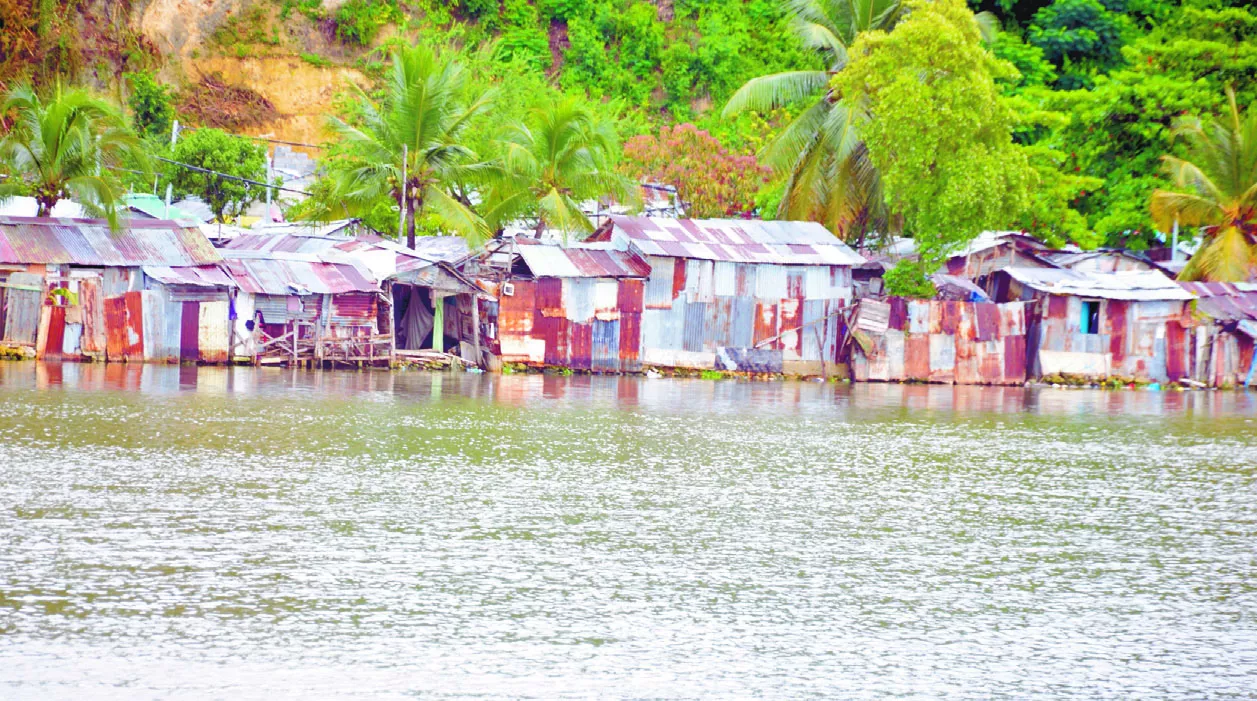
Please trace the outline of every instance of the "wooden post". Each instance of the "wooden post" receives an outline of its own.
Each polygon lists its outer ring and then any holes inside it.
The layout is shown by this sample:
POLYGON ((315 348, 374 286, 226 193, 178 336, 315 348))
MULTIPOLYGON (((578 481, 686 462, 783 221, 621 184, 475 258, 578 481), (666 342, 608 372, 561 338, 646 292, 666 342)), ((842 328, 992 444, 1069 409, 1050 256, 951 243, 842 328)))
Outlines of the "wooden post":
POLYGON ((299 334, 300 322, 295 321, 291 323, 292 333, 290 341, 291 343, 291 353, 292 367, 296 368, 298 362, 297 341, 299 334))
POLYGON ((394 283, 387 283, 387 297, 388 311, 386 316, 389 332, 389 356, 388 360, 390 368, 396 359, 396 325, 393 290, 394 283))
POLYGON ((471 296, 472 305, 473 337, 473 359, 476 367, 482 367, 481 336, 478 294, 473 293, 471 296))
POLYGON ((439 296, 437 291, 434 287, 431 293, 432 297, 433 313, 432 349, 440 352, 444 352, 443 339, 444 330, 443 309, 443 297, 439 296))
MULTIPOLYGON (((227 365, 229 366, 233 364, 236 348, 235 340, 236 336, 236 324, 238 320, 229 318, 229 349, 227 359, 227 365)), ((234 310, 236 296, 234 290, 228 288, 227 293, 229 304, 229 309, 234 310)))

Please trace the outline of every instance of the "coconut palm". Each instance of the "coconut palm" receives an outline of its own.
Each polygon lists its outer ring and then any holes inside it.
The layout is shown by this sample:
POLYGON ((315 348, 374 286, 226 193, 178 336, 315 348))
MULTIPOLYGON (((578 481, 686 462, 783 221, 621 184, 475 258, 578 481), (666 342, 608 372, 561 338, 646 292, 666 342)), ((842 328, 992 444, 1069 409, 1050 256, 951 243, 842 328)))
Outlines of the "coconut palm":
POLYGON ((636 202, 638 194, 634 181, 616 172, 615 167, 620 151, 620 146, 612 125, 604 120, 599 120, 590 107, 577 99, 570 98, 532 110, 528 122, 508 126, 500 140, 501 156, 497 168, 497 178, 489 193, 490 210, 486 218, 498 228, 520 217, 536 217, 535 231, 539 234, 549 228, 561 230, 564 235, 591 232, 594 226, 579 208, 582 201, 610 196, 622 203, 636 202))
POLYGON ((331 197, 361 211, 368 211, 386 198, 406 208, 405 227, 408 247, 414 248, 417 217, 432 213, 439 227, 467 238, 475 245, 488 235, 488 227, 466 202, 453 194, 456 187, 475 180, 486 171, 485 164, 477 162, 476 155, 462 143, 473 120, 488 110, 492 96, 486 92, 467 99, 467 77, 461 64, 425 46, 419 45, 394 51, 384 96, 378 105, 364 91, 355 87, 361 118, 359 126, 333 117, 329 125, 350 156, 331 165, 331 197))
POLYGON ((38 204, 37 216, 49 217, 55 204, 62 199, 73 199, 94 215, 106 218, 114 229, 119 227, 120 204, 126 191, 113 170, 124 163, 148 169, 150 162, 140 140, 126 128, 122 113, 111 104, 80 88, 64 89, 58 84, 46 102, 29 84, 18 84, 4 96, 0 114, 12 116, 12 127, 0 143, 0 161, 10 176, 0 186, 0 200, 24 193, 31 193, 38 204))
POLYGON ((726 118, 748 110, 766 111, 806 99, 813 101, 762 150, 761 159, 787 182, 777 215, 785 219, 816 219, 844 238, 861 238, 868 230, 887 226, 887 216, 877 172, 859 135, 859 124, 868 117, 860 109, 837 98, 829 88, 832 75, 846 66, 848 49, 862 31, 891 30, 903 15, 904 8, 900 0, 787 0, 787 9, 799 38, 822 58, 826 69, 783 72, 751 79, 732 96, 722 112, 726 118))
POLYGON ((1174 127, 1174 134, 1185 143, 1187 158, 1162 156, 1164 167, 1178 191, 1156 190, 1150 201, 1151 213, 1162 230, 1168 230, 1176 221, 1183 225, 1200 227, 1205 239, 1179 276, 1182 280, 1243 281, 1257 277, 1257 112, 1251 105, 1241 114, 1233 89, 1227 88, 1228 109, 1222 118, 1180 120, 1174 127))

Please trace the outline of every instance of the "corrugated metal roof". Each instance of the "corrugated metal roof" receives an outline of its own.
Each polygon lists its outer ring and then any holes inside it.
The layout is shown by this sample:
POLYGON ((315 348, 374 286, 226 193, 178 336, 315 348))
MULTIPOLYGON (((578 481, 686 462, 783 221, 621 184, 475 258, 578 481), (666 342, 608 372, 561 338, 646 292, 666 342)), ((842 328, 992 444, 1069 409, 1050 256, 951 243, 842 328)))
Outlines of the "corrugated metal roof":
POLYGON ((1158 271, 1129 271, 1109 273, 1088 272, 1066 269, 1011 267, 1002 270, 1021 283, 1036 290, 1054 294, 1122 300, 1191 300, 1194 295, 1158 271))
POLYGON ((798 265, 833 265, 852 266, 862 264, 865 260, 818 223, 798 221, 720 220, 700 220, 613 216, 609 233, 597 234, 589 240, 610 240, 621 248, 631 244, 640 254, 720 261, 798 265))
POLYGON ((132 193, 124 196, 123 201, 131 209, 141 213, 150 218, 192 222, 198 224, 204 222, 174 205, 167 207, 163 199, 155 195, 147 193, 132 193))
POLYGON ((980 233, 966 244, 964 248, 952 254, 952 257, 973 255, 1002 245, 1006 243, 1020 243, 1032 249, 1045 250, 1049 247, 1032 236, 1019 231, 985 231, 980 233))
POLYGON ((629 251, 620 251, 594 244, 584 245, 573 245, 564 247, 520 240, 516 242, 519 253, 535 277, 588 278, 644 278, 650 276, 650 266, 639 256, 629 251))
POLYGON ((1197 310, 1215 319, 1227 321, 1246 320, 1257 320, 1257 283, 1223 283, 1179 282, 1180 287, 1198 296, 1197 310))
POLYGON ((296 254, 327 262, 352 262, 367 267, 377 279, 382 279, 398 273, 422 269, 440 261, 451 261, 465 256, 469 250, 465 239, 453 236, 426 236, 417 238, 415 250, 372 234, 354 237, 333 234, 311 233, 273 233, 275 227, 268 227, 262 231, 239 235, 224 245, 224 250, 244 252, 274 253, 280 255, 296 254))
POLYGON ((204 266, 174 267, 164 266, 144 266, 143 270, 146 275, 164 284, 177 285, 188 285, 202 287, 237 287, 234 281, 216 265, 206 265, 204 266))
POLYGON ((20 217, 0 216, 0 263, 31 264, 69 264, 89 266, 186 266, 216 263, 221 260, 221 256, 199 229, 161 220, 129 220, 120 231, 112 232, 103 220, 20 217))
POLYGON ((372 280, 369 272, 351 262, 337 263, 272 257, 240 256, 224 250, 224 269, 243 291, 258 294, 282 295, 299 294, 336 294, 348 292, 373 292, 379 289, 378 284, 372 280))

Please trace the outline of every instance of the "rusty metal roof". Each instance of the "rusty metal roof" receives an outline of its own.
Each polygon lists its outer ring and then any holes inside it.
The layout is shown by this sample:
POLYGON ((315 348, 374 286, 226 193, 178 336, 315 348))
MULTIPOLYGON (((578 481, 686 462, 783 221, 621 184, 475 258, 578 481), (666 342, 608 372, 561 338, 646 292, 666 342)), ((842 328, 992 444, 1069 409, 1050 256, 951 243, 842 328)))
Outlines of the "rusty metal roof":
POLYGON ((124 227, 114 233, 103 220, 0 216, 0 263, 25 264, 68 264, 86 266, 190 266, 216 263, 222 258, 205 236, 196 227, 186 227, 172 221, 132 219, 126 222, 124 227))
POLYGON ((420 269, 441 261, 451 261, 465 256, 469 251, 465 238, 450 236, 426 236, 417 238, 415 250, 396 242, 373 235, 351 236, 316 233, 269 233, 264 232, 239 235, 224 245, 224 250, 282 254, 297 254, 328 262, 357 262, 369 268, 375 277, 382 279, 397 273, 420 269))
POLYGON ((224 269, 243 292, 273 295, 336 294, 348 292, 373 292, 380 289, 368 270, 352 262, 335 263, 280 257, 237 256, 234 252, 224 251, 224 269))
POLYGON ((1129 271, 1108 273, 1088 272, 1069 269, 1010 267, 1002 271, 1023 284, 1033 289, 1051 294, 1122 300, 1191 300, 1196 296, 1158 271, 1129 271))
POLYGON ((216 265, 205 265, 203 266, 175 267, 165 266, 143 266, 143 272, 148 276, 164 284, 175 285, 185 285, 203 287, 237 287, 236 283, 216 265))
POLYGON ((1181 287, 1198 296, 1197 310, 1215 319, 1224 321, 1257 320, 1257 283, 1222 283, 1178 282, 1181 287))
POLYGON ((518 252, 535 277, 586 278, 644 278, 649 276, 651 269, 648 263, 636 253, 616 250, 607 245, 589 244, 577 244, 564 247, 520 238, 516 243, 518 252))
POLYGON ((856 266, 865 260, 818 223, 801 221, 719 220, 672 219, 644 217, 610 216, 610 223, 588 240, 593 241, 612 241, 619 249, 630 245, 643 255, 701 259, 705 260, 792 265, 825 265, 856 266))

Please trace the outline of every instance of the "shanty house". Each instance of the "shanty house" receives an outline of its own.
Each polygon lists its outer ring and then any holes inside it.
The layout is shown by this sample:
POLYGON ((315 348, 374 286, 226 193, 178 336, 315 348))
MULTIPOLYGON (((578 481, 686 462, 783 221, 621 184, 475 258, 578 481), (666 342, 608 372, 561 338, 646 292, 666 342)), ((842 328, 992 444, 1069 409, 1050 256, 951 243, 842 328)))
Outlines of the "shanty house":
POLYGON ((496 308, 488 309, 485 317, 496 331, 491 345, 505 362, 566 367, 595 372, 633 372, 642 370, 641 337, 644 284, 651 270, 644 260, 632 251, 615 250, 609 243, 593 243, 565 246, 528 239, 510 238, 490 245, 480 262, 478 277, 497 297, 496 308))
POLYGON ((1038 255, 1057 267, 1085 272, 1105 273, 1156 270, 1156 266, 1149 260, 1124 250, 1092 250, 1088 251, 1044 251, 1038 255))
POLYGON ((1043 253, 1050 250, 1047 245, 1032 236, 1016 231, 986 231, 978 235, 961 249, 949 257, 945 264, 945 273, 977 281, 999 270, 1010 267, 1049 268, 1056 267, 1052 262, 1044 258, 1043 253))
POLYGON ((1155 381, 1179 380, 1189 375, 1187 329, 1193 324, 1188 304, 1195 295, 1156 271, 1093 273, 1062 269, 1013 268, 998 271, 991 280, 992 297, 1001 302, 1022 301, 1032 302, 1027 311, 1028 376, 1034 377, 1065 375, 1093 378, 1126 377, 1155 381))
POLYGON ((1257 283, 1221 283, 1181 282, 1180 286, 1199 297, 1194 304, 1195 318, 1199 323, 1190 334, 1188 352, 1191 363, 1191 378, 1203 384, 1220 387, 1252 384, 1257 378, 1257 354, 1253 353, 1257 337, 1257 283))
MULTIPOLYGON (((253 233, 238 236, 223 246, 224 268, 241 289, 235 307, 235 333, 238 356, 286 363, 304 360, 357 363, 387 362, 396 348, 404 350, 423 342, 432 343, 433 329, 431 307, 428 325, 417 335, 413 326, 400 326, 410 305, 411 295, 427 275, 430 286, 457 272, 437 269, 467 252, 465 240, 455 237, 421 237, 413 250, 374 235, 349 236, 344 227, 307 229, 292 225, 281 234, 253 233), (394 328, 411 331, 394 334, 394 328), (403 299, 397 304, 394 293, 403 299)), ((461 279, 452 284, 457 293, 473 293, 479 291, 469 282, 461 279)))
POLYGON ((642 363, 648 366, 677 367, 799 374, 826 374, 836 360, 842 311, 853 301, 852 268, 865 260, 817 223, 800 221, 688 220, 611 216, 588 241, 610 243, 615 250, 630 251, 644 258, 650 269, 644 292, 641 328, 642 363))
POLYGON ((21 217, 0 217, 0 339, 7 344, 33 348, 41 358, 175 361, 185 333, 200 332, 199 326, 184 330, 181 306, 174 310, 156 287, 165 284, 148 276, 145 269, 164 270, 213 267, 222 258, 199 230, 165 220, 132 220, 114 232, 101 220, 21 217))
POLYGON ((918 300, 893 297, 886 300, 865 299, 858 301, 849 330, 847 347, 853 378, 857 381, 909 381, 937 383, 1007 385, 1022 384, 1026 378, 1026 343, 1025 304, 1021 302, 998 304, 981 301, 957 301, 948 299, 918 300))

